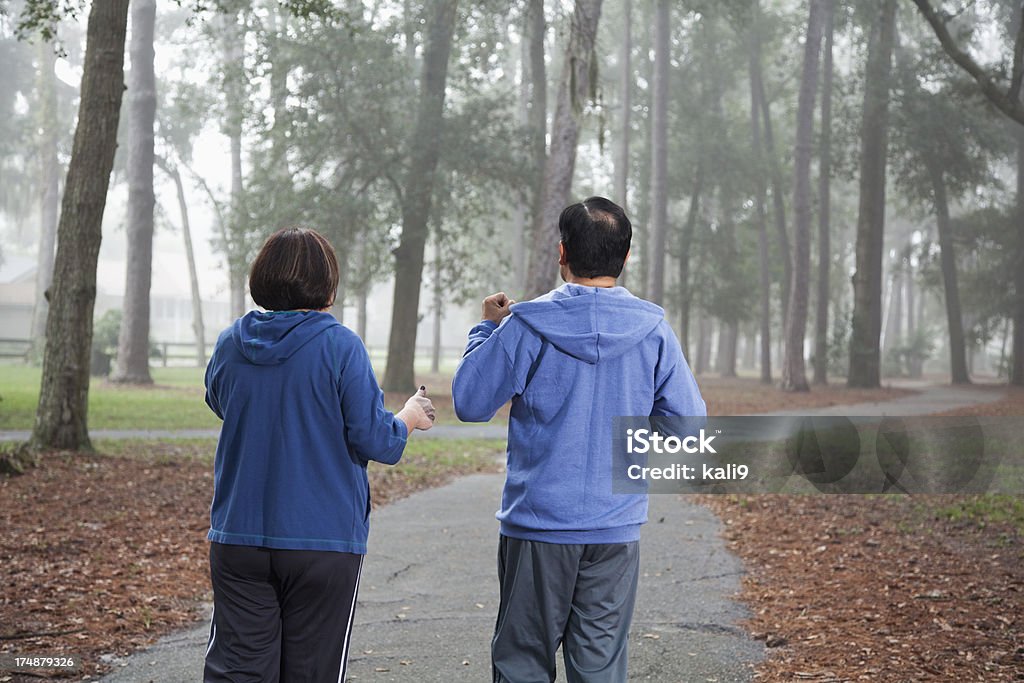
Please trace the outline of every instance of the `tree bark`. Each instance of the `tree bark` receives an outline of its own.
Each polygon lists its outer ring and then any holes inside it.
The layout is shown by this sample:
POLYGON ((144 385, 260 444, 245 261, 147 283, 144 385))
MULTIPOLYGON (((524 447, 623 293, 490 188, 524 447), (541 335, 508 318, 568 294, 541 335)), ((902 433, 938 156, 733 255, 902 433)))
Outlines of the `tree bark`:
POLYGON ((153 384, 149 369, 150 299, 152 272, 152 248, 154 228, 154 130, 156 106, 156 95, 154 42, 156 7, 156 0, 131 0, 131 69, 128 75, 128 155, 127 159, 128 199, 126 277, 122 323, 119 336, 116 366, 110 378, 113 382, 136 384, 153 384))
POLYGON ((349 256, 349 250, 341 250, 336 252, 339 269, 339 283, 330 312, 341 324, 345 324, 345 303, 347 296, 347 288, 349 273, 348 254, 349 256))
POLYGON ((690 318, 692 299, 692 291, 690 287, 690 255, 697 222, 700 212, 700 204, 702 197, 705 173, 703 163, 698 163, 694 178, 694 185, 691 194, 689 207, 686 221, 680 234, 679 255, 678 263, 679 267, 680 306, 679 315, 680 323, 679 340, 685 357, 689 357, 689 338, 690 318))
POLYGON ((664 300, 665 254, 667 226, 668 174, 668 116, 671 16, 669 0, 657 0, 657 10, 655 16, 655 54, 652 115, 652 146, 650 264, 647 298, 660 306, 664 300))
POLYGON ((223 246, 228 267, 231 316, 237 318, 244 315, 246 308, 246 284, 248 267, 246 230, 243 206, 242 136, 243 130, 245 92, 244 53, 245 31, 239 28, 237 12, 223 16, 223 59, 225 99, 227 103, 223 128, 224 133, 229 139, 231 174, 231 197, 223 246))
POLYGON ((949 340, 951 380, 953 384, 969 384, 970 380, 967 365, 967 358, 961 304, 959 294, 955 253, 945 180, 943 170, 932 162, 928 170, 932 185, 936 222, 940 248, 940 262, 943 281, 949 340))
POLYGON ((193 244, 191 234, 191 228, 188 207, 180 172, 161 157, 155 157, 155 162, 174 183, 181 221, 184 244, 189 274, 192 312, 192 326, 196 347, 196 359, 197 367, 205 367, 206 363, 205 346, 205 329, 202 312, 202 304, 193 244))
POLYGON ((835 0, 825 0, 825 43, 823 57, 823 74, 821 108, 821 127, 819 149, 818 225, 818 273, 815 321, 815 344, 813 370, 813 385, 827 385, 828 357, 828 315, 830 299, 831 215, 830 183, 831 179, 831 105, 833 82, 833 55, 835 0))
POLYGON ((93 314, 96 292, 96 267, 102 235, 102 219, 117 140, 117 130, 124 84, 123 66, 128 8, 128 0, 94 0, 90 10, 78 117, 58 227, 58 242, 47 322, 40 395, 30 446, 35 449, 91 450, 87 424, 89 377, 93 314))
POLYGON ((432 296, 433 322, 432 339, 431 370, 432 374, 438 374, 440 370, 442 343, 442 330, 444 299, 444 291, 442 285, 442 278, 441 245, 438 238, 435 242, 435 248, 433 268, 432 296))
POLYGON ((702 313, 699 317, 698 321, 697 332, 698 336, 695 367, 694 372, 697 374, 703 374, 707 372, 710 364, 710 357, 711 337, 713 333, 712 321, 708 315, 702 313))
POLYGON ((551 290, 557 272, 558 216, 568 201, 574 172, 580 124, 586 100, 590 97, 596 84, 591 82, 594 54, 594 48, 603 0, 576 0, 558 93, 552 129, 550 152, 546 159, 544 175, 544 198, 540 214, 541 222, 532 237, 532 246, 527 281, 527 296, 532 298, 551 290))
POLYGON ((888 355, 893 349, 898 347, 901 341, 902 291, 902 276, 900 264, 895 264, 891 267, 890 280, 889 303, 885 319, 883 352, 888 355))
POLYGON ((765 93, 761 58, 760 35, 757 28, 760 20, 759 0, 754 0, 752 25, 754 34, 751 68, 752 87, 762 119, 764 138, 764 151, 768 159, 774 221, 779 244, 780 255, 782 259, 783 271, 781 299, 783 323, 787 320, 793 267, 793 258, 788 233, 784 199, 783 174, 776 152, 770 106, 765 93))
POLYGON ((755 84, 757 66, 754 46, 757 40, 756 27, 751 26, 751 50, 749 64, 749 74, 751 94, 751 115, 752 149, 758 164, 759 172, 755 174, 756 191, 755 198, 755 217, 758 233, 758 246, 760 285, 759 299, 760 309, 760 332, 759 336, 760 350, 760 383, 770 385, 772 381, 771 342, 771 283, 770 260, 767 229, 767 184, 761 171, 764 167, 764 150, 761 139, 760 101, 755 84))
POLYGON ((283 44, 287 37, 287 15, 280 7, 270 6, 267 11, 267 26, 270 44, 268 58, 270 62, 270 92, 274 121, 270 133, 272 149, 272 163, 276 173, 276 181, 285 190, 290 192, 293 188, 293 180, 288 158, 289 142, 289 123, 287 117, 287 100, 289 95, 287 62, 283 57, 283 44))
MULTIPOLYGON (((537 235, 550 226, 544 224, 543 208, 544 200, 544 177, 547 160, 547 71, 545 59, 545 38, 547 30, 543 0, 530 0, 528 14, 530 101, 528 112, 528 122, 533 178, 533 184, 531 190, 531 221, 528 242, 531 246, 537 235)), ((524 244, 523 265, 523 274, 520 280, 520 286, 524 289, 528 288, 528 262, 529 250, 524 244)))
POLYGON ((400 245, 395 251, 395 287, 384 386, 387 391, 411 391, 414 385, 414 366, 421 284, 436 170, 440 154, 440 131, 442 126, 449 58, 452 48, 458 0, 432 0, 429 6, 418 107, 415 127, 409 142, 410 160, 402 201, 403 226, 400 245))
MULTIPOLYGON (((638 296, 646 299, 646 290, 650 268, 649 250, 651 210, 651 176, 652 140, 653 128, 650 114, 653 104, 651 93, 652 89, 650 85, 645 89, 647 115, 642 117, 642 145, 637 167, 637 189, 633 225, 632 258, 632 267, 635 274, 633 292, 638 296)), ((654 61, 651 56, 653 41, 649 11, 653 9, 653 3, 644 3, 641 7, 641 23, 644 28, 639 52, 643 57, 643 77, 647 84, 653 84, 654 72, 654 61)))
POLYGON ((719 328, 718 348, 716 358, 716 371, 724 378, 736 377, 736 364, 738 336, 738 323, 733 320, 727 320, 721 319, 719 328))
POLYGON ((801 84, 798 99, 796 140, 794 149, 795 169, 794 179, 795 249, 793 276, 790 292, 789 315, 785 325, 786 348, 782 372, 782 389, 790 391, 809 391, 805 370, 804 347, 808 309, 808 296, 810 273, 810 251, 812 211, 810 169, 812 153, 815 100, 818 81, 821 41, 826 11, 825 0, 811 0, 806 34, 801 84))
POLYGON ((42 353, 45 337, 48 309, 47 292, 50 288, 53 275, 59 201, 59 179, 60 167, 57 152, 58 138, 56 77, 54 73, 56 58, 53 44, 40 40, 38 46, 39 70, 38 82, 39 94, 39 152, 41 167, 40 182, 41 186, 40 203, 40 236, 38 250, 34 305, 31 332, 32 347, 36 358, 42 353))
MULTIPOLYGON (((905 258, 907 270, 905 280, 906 328, 908 341, 911 345, 915 344, 917 310, 917 293, 914 279, 915 275, 908 251, 905 258)), ((922 369, 920 360, 913 353, 908 359, 908 374, 910 378, 920 378, 922 369)))
POLYGON ((860 186, 856 246, 856 271, 853 277, 854 299, 850 345, 850 360, 847 386, 870 388, 880 386, 880 354, 882 267, 885 222, 886 172, 888 141, 888 111, 892 53, 895 40, 895 0, 881 0, 868 49, 861 131, 860 186))
POLYGON ((1017 186, 1016 190, 1017 212, 1017 246, 1015 275, 1014 280, 1015 292, 1013 314, 1013 341, 1012 346, 1013 364, 1010 375, 1010 384, 1024 387, 1024 128, 1018 127, 1016 131, 1017 143, 1017 186))
POLYGON ((363 341, 365 346, 366 342, 367 328, 368 288, 364 288, 359 291, 357 295, 357 334, 363 341))
POLYGON ((359 277, 354 286, 356 297, 356 333, 366 346, 367 340, 367 302, 371 283, 371 279, 367 272, 367 251, 370 247, 365 240, 361 240, 356 249, 356 260, 359 277))
MULTIPOLYGON (((632 97, 633 78, 632 69, 632 0, 623 0, 623 31, 619 62, 621 72, 619 81, 621 114, 619 139, 614 171, 614 189, 615 199, 629 215, 628 196, 628 183, 630 160, 632 97)), ((619 285, 627 287, 629 266, 628 262, 619 279, 619 285)))

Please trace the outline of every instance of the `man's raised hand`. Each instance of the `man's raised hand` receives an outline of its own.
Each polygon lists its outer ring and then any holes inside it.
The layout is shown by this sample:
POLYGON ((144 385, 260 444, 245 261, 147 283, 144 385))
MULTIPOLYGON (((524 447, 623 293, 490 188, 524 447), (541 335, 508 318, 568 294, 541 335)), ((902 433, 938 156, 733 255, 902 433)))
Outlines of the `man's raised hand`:
POLYGON ((496 324, 500 324, 501 320, 505 317, 510 314, 510 306, 516 302, 511 299, 503 292, 498 292, 485 298, 482 303, 482 319, 490 321, 496 324))

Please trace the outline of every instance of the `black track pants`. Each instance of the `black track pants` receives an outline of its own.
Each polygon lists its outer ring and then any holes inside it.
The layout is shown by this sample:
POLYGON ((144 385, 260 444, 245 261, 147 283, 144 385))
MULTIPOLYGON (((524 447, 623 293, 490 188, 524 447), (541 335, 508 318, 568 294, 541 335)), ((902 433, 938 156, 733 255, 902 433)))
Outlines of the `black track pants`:
POLYGON ((204 682, 209 683, 319 683, 344 681, 362 559, 362 555, 325 551, 284 550, 211 543, 210 562, 214 599, 214 611, 205 661, 204 682))
POLYGON ((522 540, 501 536, 497 563, 500 585, 500 605, 492 647, 493 679, 496 683, 542 683, 556 680, 556 650, 561 644, 568 683, 620 683, 627 680, 627 639, 636 597, 639 565, 639 543, 567 545, 522 540))

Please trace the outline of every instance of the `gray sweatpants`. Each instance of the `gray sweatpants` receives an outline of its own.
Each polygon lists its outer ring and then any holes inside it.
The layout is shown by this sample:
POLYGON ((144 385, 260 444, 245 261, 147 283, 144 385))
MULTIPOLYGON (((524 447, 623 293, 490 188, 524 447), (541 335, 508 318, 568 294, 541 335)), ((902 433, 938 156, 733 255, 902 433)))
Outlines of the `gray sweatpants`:
POLYGON ((556 544, 523 540, 500 536, 498 559, 500 604, 492 647, 493 679, 495 683, 538 683, 555 681, 556 675, 556 651, 561 643, 568 683, 620 683, 627 680, 627 639, 635 602, 639 569, 639 543, 611 544, 556 544))

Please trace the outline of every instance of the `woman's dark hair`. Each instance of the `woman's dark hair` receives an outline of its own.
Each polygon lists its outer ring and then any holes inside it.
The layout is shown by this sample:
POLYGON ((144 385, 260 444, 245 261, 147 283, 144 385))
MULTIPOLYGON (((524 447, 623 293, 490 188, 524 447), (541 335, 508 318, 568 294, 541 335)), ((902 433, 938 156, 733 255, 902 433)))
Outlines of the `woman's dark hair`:
POLYGON ((574 275, 586 278, 609 276, 616 278, 621 274, 630 246, 632 233, 631 224, 623 209, 606 198, 595 196, 565 208, 560 215, 558 225, 567 264, 574 275))
POLYGON ((268 238, 253 262, 249 277, 250 293, 255 303, 267 310, 323 309, 332 306, 339 282, 339 268, 334 249, 325 237, 314 230, 294 227, 279 230, 268 238))

